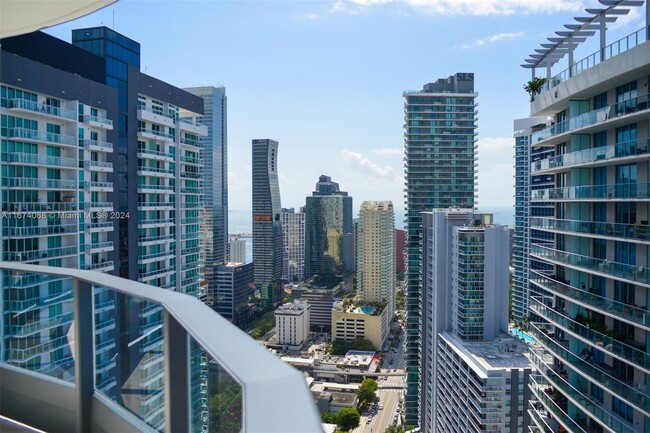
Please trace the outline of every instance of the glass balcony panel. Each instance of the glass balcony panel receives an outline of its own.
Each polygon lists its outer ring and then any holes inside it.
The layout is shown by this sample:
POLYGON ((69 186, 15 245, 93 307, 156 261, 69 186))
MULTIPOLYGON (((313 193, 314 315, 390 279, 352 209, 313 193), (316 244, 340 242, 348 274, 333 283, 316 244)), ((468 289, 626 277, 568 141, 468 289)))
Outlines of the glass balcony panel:
POLYGON ((550 218, 544 218, 532 217, 530 220, 530 228, 534 229, 552 231, 556 232, 581 233, 597 236, 616 237, 622 239, 650 242, 650 232, 647 225, 633 224, 627 224, 608 222, 596 222, 580 220, 566 220, 550 218))
POLYGON ((51 279, 42 275, 15 271, 4 270, 0 273, 2 280, 1 288, 4 299, 2 314, 3 328, 1 361, 13 365, 69 382, 74 382, 75 372, 75 365, 73 353, 74 336, 73 325, 74 320, 72 284, 72 278, 59 278, 51 279))
POLYGON ((555 418, 565 426, 569 428, 569 431, 579 433, 587 433, 580 425, 563 410, 558 406, 557 398, 553 395, 553 391, 549 384, 543 376, 539 375, 531 375, 529 378, 529 387, 533 393, 542 404, 547 411, 555 418))
MULTIPOLYGON (((129 337, 124 340, 119 339, 114 327, 106 326, 113 318, 109 315, 97 314, 95 320, 95 337, 96 345, 105 344, 110 341, 116 341, 116 347, 97 355, 96 364, 104 366, 119 358, 118 367, 110 369, 95 369, 95 380, 97 391, 102 393, 158 431, 163 432, 165 413, 164 337, 161 307, 152 315, 143 316, 138 312, 153 310, 157 304, 136 297, 119 295, 115 298, 121 311, 128 311, 134 313, 123 316, 121 334, 129 337), (116 379, 116 386, 110 386, 110 379, 116 379)), ((97 286, 95 290, 101 290, 97 286)))
POLYGON ((602 200, 641 200, 650 198, 650 184, 646 183, 637 183, 633 184, 623 184, 593 185, 566 187, 546 189, 539 189, 531 191, 531 201, 579 201, 602 200))

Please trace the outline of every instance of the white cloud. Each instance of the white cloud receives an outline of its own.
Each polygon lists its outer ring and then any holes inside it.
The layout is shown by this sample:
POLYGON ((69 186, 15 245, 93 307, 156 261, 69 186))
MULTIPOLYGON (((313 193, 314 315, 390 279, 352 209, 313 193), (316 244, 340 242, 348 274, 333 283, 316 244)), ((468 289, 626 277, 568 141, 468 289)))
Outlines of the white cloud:
POLYGON ((471 48, 479 47, 484 45, 487 43, 495 43, 505 39, 513 39, 521 36, 525 33, 523 32, 500 33, 492 35, 486 38, 478 39, 468 44, 463 45, 462 48, 466 49, 471 48))
POLYGON ((371 152, 374 154, 381 156, 393 156, 400 155, 400 156, 404 154, 404 149, 402 148, 380 148, 378 149, 373 149, 371 152))
POLYGON ((527 14, 533 13, 542 14, 549 14, 559 12, 574 12, 582 10, 584 6, 583 1, 579 0, 405 0, 411 7, 425 14, 438 15, 475 15, 479 16, 494 15, 504 15, 527 14))
POLYGON ((609 30, 615 30, 624 28, 632 24, 636 25, 638 23, 642 25, 641 21, 644 18, 639 11, 640 8, 636 8, 632 7, 627 15, 622 15, 618 17, 617 21, 608 25, 609 30))
POLYGON ((486 137, 478 140, 478 148, 480 157, 483 152, 495 153, 508 152, 512 153, 514 145, 514 138, 508 137, 486 137))
POLYGON ((312 13, 308 13, 310 14, 306 14, 298 15, 294 16, 294 19, 300 21, 311 21, 316 20, 320 18, 319 15, 312 13))
POLYGON ((341 151, 342 158, 347 162, 352 164, 352 166, 362 170, 367 174, 377 177, 392 178, 394 171, 393 167, 387 166, 381 167, 359 153, 345 149, 341 151))

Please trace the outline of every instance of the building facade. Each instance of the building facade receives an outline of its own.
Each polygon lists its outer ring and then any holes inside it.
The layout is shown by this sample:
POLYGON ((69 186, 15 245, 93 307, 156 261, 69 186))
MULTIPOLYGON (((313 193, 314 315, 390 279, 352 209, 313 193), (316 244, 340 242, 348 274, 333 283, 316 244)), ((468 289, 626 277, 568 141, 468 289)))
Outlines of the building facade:
POLYGON ((214 286, 214 290, 208 291, 208 303, 211 307, 225 318, 238 325, 246 321, 250 312, 249 303, 249 299, 253 294, 255 289, 253 280, 254 272, 253 263, 246 264, 242 263, 229 262, 229 263, 215 267, 214 275, 215 279, 214 286))
POLYGON ((291 350, 300 350, 309 337, 310 331, 310 313, 311 307, 307 301, 296 300, 290 303, 283 304, 275 310, 275 317, 277 341, 279 345, 285 346, 291 350))
POLYGON ((528 321, 532 317, 528 307, 528 301, 531 296, 548 295, 545 291, 529 282, 529 270, 533 269, 545 273, 552 271, 552 267, 541 261, 530 257, 530 251, 531 245, 547 245, 552 242, 552 235, 547 232, 530 228, 530 218, 551 217, 555 211, 553 202, 542 203, 538 202, 534 203, 530 201, 531 191, 552 187, 554 180, 553 175, 546 175, 530 176, 531 164, 540 164, 545 160, 553 156, 553 149, 541 147, 531 148, 530 143, 530 138, 533 133, 546 127, 547 119, 541 116, 514 120, 515 138, 515 224, 513 240, 513 256, 512 265, 514 269, 512 285, 512 319, 517 323, 521 324, 528 321))
POLYGON ((264 302, 269 305, 275 305, 283 300, 282 272, 282 262, 283 252, 280 193, 277 168, 278 148, 278 142, 270 139, 253 139, 252 144, 252 178, 253 242, 253 260, 255 271, 255 284, 264 302))
POLYGON ((325 332, 330 330, 332 322, 332 308, 334 301, 340 299, 338 296, 342 289, 343 284, 338 284, 333 287, 316 287, 305 284, 298 286, 294 286, 291 291, 292 299, 299 299, 307 302, 311 305, 310 318, 310 326, 313 331, 320 332, 325 332))
POLYGON ((228 242, 228 247, 229 253, 228 257, 230 262, 242 263, 246 263, 246 257, 247 253, 246 248, 246 242, 244 239, 236 238, 230 238, 228 242))
POLYGON ((282 278, 286 281, 301 281, 304 277, 305 234, 305 214, 302 208, 296 213, 293 208, 287 209, 283 208, 281 216, 283 235, 283 243, 284 249, 282 278))
POLYGON ((352 208, 352 199, 347 192, 340 191, 338 183, 332 182, 330 177, 322 175, 316 185, 316 189, 311 196, 306 198, 305 215, 305 278, 317 275, 346 275, 354 270, 352 208))
MULTIPOLYGON (((532 165, 531 175, 553 175, 553 187, 531 192, 531 203, 555 202, 555 214, 548 217, 531 218, 529 227, 552 234, 553 245, 531 245, 531 257, 553 267, 550 273, 530 270, 530 282, 550 295, 529 298, 529 310, 540 318, 531 323, 530 330, 537 343, 531 356, 538 372, 530 388, 540 404, 530 408, 537 426, 544 429, 544 423, 569 431, 603 431, 637 433, 650 431, 650 372, 648 307, 650 303, 650 240, 647 235, 650 208, 648 151, 649 109, 647 89, 650 72, 650 45, 646 20, 643 28, 608 46, 606 28, 598 23, 610 22, 639 4, 614 0, 601 9, 587 9, 586 16, 576 18, 575 29, 554 41, 568 57, 567 69, 559 73, 550 69, 564 57, 541 49, 526 62, 534 77, 537 70, 546 72, 548 79, 531 105, 531 116, 552 117, 551 125, 532 134, 530 146, 552 149, 556 156, 532 165), (575 36, 580 43, 596 33, 600 36, 600 49, 584 61, 574 62, 575 36)), ((650 11, 646 2, 646 18, 650 11)))
POLYGON ((392 316, 388 307, 384 307, 364 306, 360 307, 352 305, 348 306, 344 305, 343 301, 335 301, 332 306, 331 317, 332 340, 352 341, 356 338, 363 338, 372 342, 376 350, 382 350, 390 331, 390 324, 392 316))
MULTIPOLYGON (((447 418, 454 419, 453 407, 442 403, 440 399, 449 398, 444 389, 444 376, 441 358, 445 352, 440 342, 441 334, 446 331, 464 342, 480 342, 486 345, 499 339, 508 340, 508 275, 509 259, 508 252, 509 236, 504 227, 492 225, 492 214, 475 212, 470 209, 450 209, 423 213, 421 270, 422 292, 422 316, 421 355, 422 359, 421 430, 426 431, 458 431, 454 430, 442 430, 441 419, 447 418)), ((521 364, 505 355, 500 367, 507 369, 521 364)), ((506 424, 506 419, 495 415, 490 411, 491 422, 506 424)), ((466 403, 465 411, 471 412, 481 421, 483 416, 466 403)), ((461 352, 469 349, 457 345, 452 351, 461 352)), ((484 429, 490 430, 497 428, 480 421, 484 429)), ((492 407, 486 395, 479 403, 489 403, 485 407, 492 407)), ((499 429, 494 431, 512 431, 499 429)))
POLYGON ((475 189, 476 125, 477 107, 473 73, 459 73, 448 78, 424 85, 422 90, 405 91, 405 145, 406 257, 406 345, 406 373, 405 422, 409 425, 419 425, 419 408, 421 359, 420 354, 420 323, 422 295, 420 291, 419 278, 421 223, 421 212, 439 208, 459 207, 472 209, 475 205, 475 189))
POLYGON ((396 269, 396 273, 405 273, 405 237, 406 233, 405 230, 399 229, 395 229, 395 249, 396 269))
POLYGON ((357 249, 357 291, 360 302, 385 305, 388 315, 391 319, 395 311, 396 271, 394 213, 392 202, 388 201, 364 201, 361 206, 359 216, 358 240, 357 249))

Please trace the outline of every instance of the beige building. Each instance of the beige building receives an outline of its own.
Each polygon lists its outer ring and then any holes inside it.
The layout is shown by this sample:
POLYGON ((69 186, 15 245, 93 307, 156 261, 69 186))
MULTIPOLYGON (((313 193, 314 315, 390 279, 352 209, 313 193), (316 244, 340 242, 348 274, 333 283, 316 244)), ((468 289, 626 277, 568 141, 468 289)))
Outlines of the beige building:
POLYGON ((332 340, 339 340, 350 341, 358 337, 367 339, 372 342, 377 350, 381 350, 383 344, 389 333, 391 316, 388 308, 379 309, 373 306, 366 306, 360 307, 352 305, 344 308, 342 300, 333 303, 332 312, 332 340))
POLYGON ((361 206, 359 216, 357 255, 357 279, 359 298, 362 303, 374 303, 385 304, 388 311, 388 317, 391 318, 395 310, 396 264, 394 213, 392 201, 364 201, 361 206))
POLYGON ((294 302, 285 304, 279 307, 275 312, 277 338, 278 344, 286 346, 292 350, 299 350, 309 337, 310 312, 311 306, 305 301, 295 300, 294 302))

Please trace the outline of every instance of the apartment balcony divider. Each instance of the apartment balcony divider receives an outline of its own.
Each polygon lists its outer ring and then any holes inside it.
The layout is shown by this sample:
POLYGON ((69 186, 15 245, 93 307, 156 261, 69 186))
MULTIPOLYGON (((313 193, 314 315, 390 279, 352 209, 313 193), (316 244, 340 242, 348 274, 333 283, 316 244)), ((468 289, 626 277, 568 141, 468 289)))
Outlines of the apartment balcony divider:
MULTIPOLYGON (((194 297, 97 272, 5 262, 0 262, 3 287, 23 284, 25 280, 46 281, 50 277, 70 279, 73 287, 73 317, 69 333, 56 343, 64 344, 61 349, 73 354, 64 358, 65 364, 41 373, 17 365, 22 355, 19 351, 4 351, 0 360, 0 414, 45 431, 108 432, 170 432, 195 431, 197 421, 204 430, 210 424, 211 431, 282 432, 322 432, 319 417, 303 377, 194 297), (95 345, 96 331, 93 290, 103 288, 119 294, 129 307, 146 303, 159 305, 163 312, 161 325, 152 328, 127 344, 107 335, 101 350, 95 345), (104 376, 100 379, 96 368, 103 369, 112 363, 105 358, 97 367, 95 353, 117 347, 121 362, 135 363, 132 372, 114 383, 104 376), (217 377, 212 395, 202 395, 198 401, 194 389, 206 393, 209 387, 196 387, 195 379, 204 382, 213 375, 217 377), (141 378, 152 378, 141 394, 123 391, 139 383, 141 378), (162 379, 157 381, 148 368, 162 368, 162 379), (113 400, 106 393, 114 392, 116 386, 119 399, 113 400), (151 359, 156 362, 148 367, 141 363, 151 359), (151 338, 159 343, 151 346, 145 341, 151 338)), ((136 329, 139 317, 133 323, 125 316, 123 326, 136 329)))

